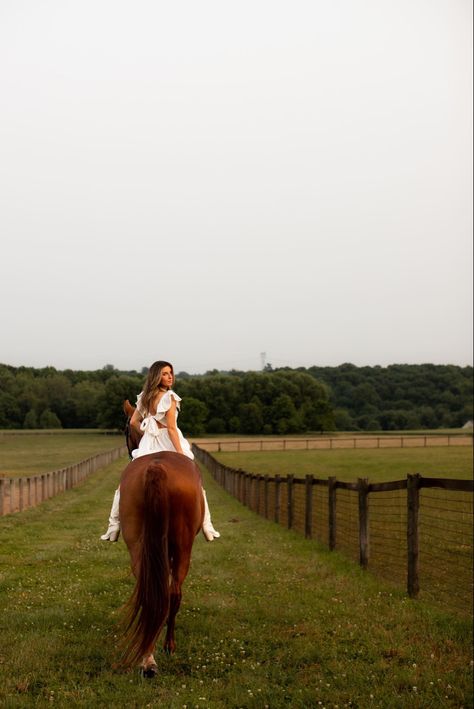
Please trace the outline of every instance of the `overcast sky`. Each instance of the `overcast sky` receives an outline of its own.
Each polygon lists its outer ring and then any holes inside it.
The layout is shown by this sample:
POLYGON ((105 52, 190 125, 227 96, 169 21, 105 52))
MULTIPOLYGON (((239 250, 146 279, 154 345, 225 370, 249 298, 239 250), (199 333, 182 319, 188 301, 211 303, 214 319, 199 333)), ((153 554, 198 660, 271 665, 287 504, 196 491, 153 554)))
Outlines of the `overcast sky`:
POLYGON ((472 364, 472 0, 239 0, 161 1, 155 0, 1 0, 0 5, 0 221, 2 249, 0 363, 93 370, 110 363, 121 369, 140 369, 157 359, 171 360, 177 369, 197 373, 212 369, 260 369, 263 351, 272 366, 414 363, 472 364))

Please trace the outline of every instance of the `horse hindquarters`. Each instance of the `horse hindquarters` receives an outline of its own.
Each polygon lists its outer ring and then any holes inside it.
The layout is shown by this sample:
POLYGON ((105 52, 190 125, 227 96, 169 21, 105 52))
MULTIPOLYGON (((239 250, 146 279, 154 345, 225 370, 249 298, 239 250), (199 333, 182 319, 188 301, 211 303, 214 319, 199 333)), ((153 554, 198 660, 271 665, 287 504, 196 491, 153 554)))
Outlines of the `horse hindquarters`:
POLYGON ((137 581, 129 605, 127 632, 127 648, 125 659, 126 664, 138 661, 141 657, 152 653, 153 648, 167 618, 170 604, 168 544, 169 507, 166 471, 160 463, 151 463, 145 472, 143 495, 143 535, 140 555, 136 571, 137 581))

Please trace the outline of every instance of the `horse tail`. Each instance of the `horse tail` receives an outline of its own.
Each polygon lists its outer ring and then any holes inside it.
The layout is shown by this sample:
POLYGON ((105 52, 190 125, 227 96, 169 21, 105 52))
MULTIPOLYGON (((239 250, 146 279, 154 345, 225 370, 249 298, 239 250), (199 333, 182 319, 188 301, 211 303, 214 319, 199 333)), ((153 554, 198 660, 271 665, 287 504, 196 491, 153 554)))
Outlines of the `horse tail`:
POLYGON ((167 480, 167 474, 162 464, 155 462, 149 465, 145 473, 143 508, 144 521, 142 546, 139 566, 136 572, 137 579, 134 591, 128 603, 126 623, 126 651, 124 657, 125 664, 131 664, 140 660, 143 655, 150 653, 168 617, 170 600, 168 540, 169 510, 167 480))

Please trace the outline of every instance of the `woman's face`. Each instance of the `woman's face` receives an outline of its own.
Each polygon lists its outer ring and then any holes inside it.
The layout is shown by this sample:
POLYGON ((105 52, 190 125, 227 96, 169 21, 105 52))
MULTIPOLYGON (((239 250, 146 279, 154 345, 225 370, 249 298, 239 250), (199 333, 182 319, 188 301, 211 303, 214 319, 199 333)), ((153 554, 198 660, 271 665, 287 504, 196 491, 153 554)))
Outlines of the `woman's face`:
POLYGON ((167 366, 164 366, 161 372, 160 387, 166 387, 171 388, 173 384, 173 375, 171 367, 167 366))

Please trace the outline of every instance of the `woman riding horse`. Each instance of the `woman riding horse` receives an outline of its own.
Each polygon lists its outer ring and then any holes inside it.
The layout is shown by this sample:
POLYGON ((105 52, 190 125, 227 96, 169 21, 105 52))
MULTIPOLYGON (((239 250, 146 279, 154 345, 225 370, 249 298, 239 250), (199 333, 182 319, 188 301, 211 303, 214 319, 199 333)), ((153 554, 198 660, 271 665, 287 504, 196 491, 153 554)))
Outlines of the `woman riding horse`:
MULTIPOLYGON (((142 456, 165 451, 180 453, 193 461, 194 456, 188 443, 177 426, 177 418, 181 399, 172 389, 174 382, 174 375, 173 366, 167 361, 156 361, 149 369, 143 391, 138 395, 136 408, 130 420, 129 424, 136 433, 142 434, 137 448, 130 452, 134 460, 142 456)), ((100 537, 104 541, 117 541, 120 531, 119 505, 120 501, 120 487, 115 493, 109 520, 109 526, 106 533, 100 537)), ((202 530, 206 539, 212 541, 221 535, 213 527, 205 492, 202 488, 203 504, 205 509, 202 530)))

